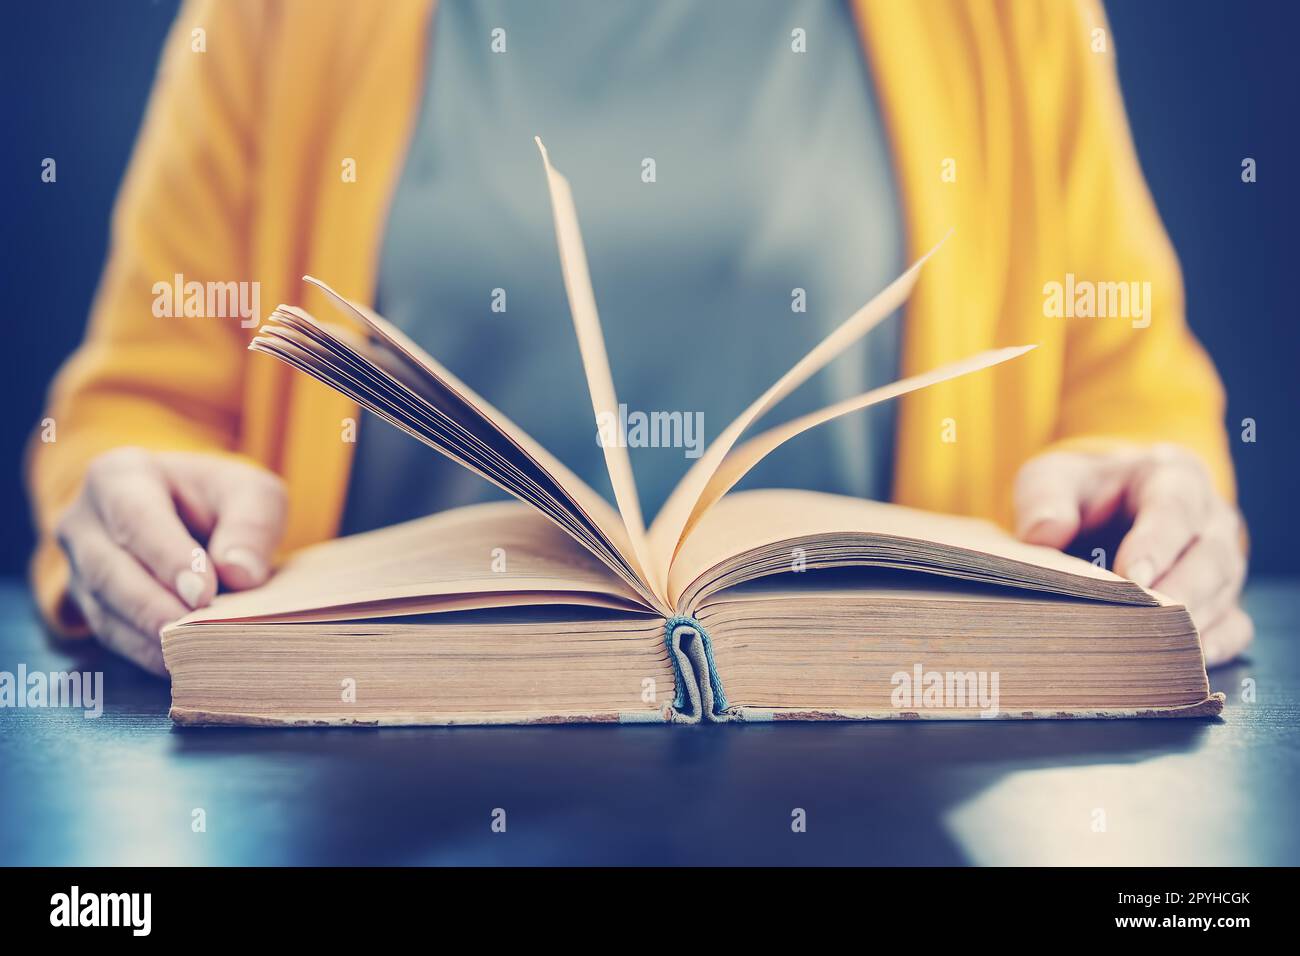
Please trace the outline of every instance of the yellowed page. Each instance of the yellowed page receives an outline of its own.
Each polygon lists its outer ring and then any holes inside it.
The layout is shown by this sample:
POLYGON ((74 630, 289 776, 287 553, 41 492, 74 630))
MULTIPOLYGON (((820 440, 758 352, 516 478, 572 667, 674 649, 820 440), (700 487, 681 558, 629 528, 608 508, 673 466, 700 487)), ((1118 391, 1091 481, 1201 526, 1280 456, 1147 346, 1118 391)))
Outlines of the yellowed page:
MULTIPOLYGON (((605 418, 620 422, 619 409, 571 188, 567 180, 550 162, 548 151, 539 137, 534 137, 544 164, 551 202, 562 273, 597 425, 605 418)), ((650 559, 650 550, 630 459, 625 441, 600 441, 617 504, 643 576, 656 595, 662 598, 667 567, 658 569, 650 559)))
POLYGON ((263 587, 220 595, 213 603, 182 618, 176 624, 314 613, 328 619, 330 609, 353 608, 375 613, 387 603, 399 614, 418 609, 462 609, 526 603, 548 605, 557 603, 556 594, 593 596, 590 602, 575 597, 576 602, 599 606, 645 605, 642 599, 591 553, 529 505, 517 502, 495 502, 445 511, 432 516, 313 546, 292 556, 263 587))
POLYGON ((1020 542, 992 523, 968 517, 939 514, 854 497, 786 489, 760 489, 729 494, 707 511, 678 554, 669 579, 669 594, 674 603, 700 575, 739 556, 775 543, 797 538, 832 537, 859 534, 908 538, 933 547, 937 556, 946 548, 965 549, 1085 579, 1119 586, 1134 603, 1166 603, 1163 599, 1148 592, 1105 569, 1050 548, 1020 542))
MULTIPOLYGON (((521 428, 457 378, 398 328, 363 305, 352 301, 341 295, 324 282, 311 276, 304 276, 304 280, 321 290, 336 307, 359 322, 382 342, 402 355, 417 367, 450 389, 511 441, 572 498, 593 530, 604 538, 634 574, 642 580, 651 594, 659 595, 649 584, 634 541, 629 539, 623 516, 603 498, 521 428)), ((294 310, 301 318, 309 318, 299 310, 294 310)))
POLYGON ((716 502, 761 460, 783 443, 810 429, 839 417, 938 383, 955 378, 1011 360, 1037 347, 1030 345, 989 350, 917 375, 894 382, 805 415, 764 432, 736 448, 726 456, 704 490, 683 532, 683 538, 688 537, 704 512, 716 502))
POLYGON ((649 537, 657 573, 665 579, 697 504, 715 473, 742 433, 797 387, 839 355, 902 305, 910 294, 926 261, 940 248, 950 235, 951 231, 906 271, 811 350, 723 431, 677 485, 651 526, 649 537))

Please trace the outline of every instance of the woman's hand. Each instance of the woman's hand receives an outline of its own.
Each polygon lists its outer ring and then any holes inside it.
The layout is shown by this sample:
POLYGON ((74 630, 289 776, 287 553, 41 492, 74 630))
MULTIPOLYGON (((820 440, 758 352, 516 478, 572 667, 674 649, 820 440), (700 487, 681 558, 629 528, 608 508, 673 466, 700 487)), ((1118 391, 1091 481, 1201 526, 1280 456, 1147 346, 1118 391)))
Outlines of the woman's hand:
POLYGON ((1014 486, 1017 530, 1023 541, 1065 549, 1078 534, 1105 525, 1120 512, 1133 521, 1115 556, 1112 570, 1144 586, 1150 586, 1186 605, 1200 632, 1208 666, 1223 663, 1238 655, 1253 638, 1253 623, 1238 604, 1246 569, 1242 524, 1237 510, 1217 494, 1203 465, 1193 455, 1173 445, 1101 454, 1051 451, 1025 463, 1014 486))
POLYGON ((136 448, 119 448, 98 457, 90 464, 82 490, 59 522, 56 535, 71 564, 71 596, 92 631, 104 645, 156 674, 165 675, 159 633, 163 626, 213 599, 219 584, 235 590, 257 586, 268 578, 271 558, 283 530, 286 505, 283 483, 269 471, 214 454, 150 452, 136 448))

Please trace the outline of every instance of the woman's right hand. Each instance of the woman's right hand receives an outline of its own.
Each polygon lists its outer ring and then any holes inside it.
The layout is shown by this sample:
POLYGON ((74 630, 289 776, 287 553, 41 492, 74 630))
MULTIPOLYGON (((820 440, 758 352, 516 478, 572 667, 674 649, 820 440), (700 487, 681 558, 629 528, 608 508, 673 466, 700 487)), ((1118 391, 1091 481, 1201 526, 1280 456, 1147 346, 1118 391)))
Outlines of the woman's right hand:
POLYGON ((155 674, 165 676, 159 632, 165 625, 213 599, 219 583, 232 591, 255 587, 269 577, 272 556, 282 534, 287 507, 281 479, 265 469, 217 455, 118 448, 91 461, 81 492, 59 521, 56 536, 71 565, 70 594, 85 621, 100 642, 155 674))

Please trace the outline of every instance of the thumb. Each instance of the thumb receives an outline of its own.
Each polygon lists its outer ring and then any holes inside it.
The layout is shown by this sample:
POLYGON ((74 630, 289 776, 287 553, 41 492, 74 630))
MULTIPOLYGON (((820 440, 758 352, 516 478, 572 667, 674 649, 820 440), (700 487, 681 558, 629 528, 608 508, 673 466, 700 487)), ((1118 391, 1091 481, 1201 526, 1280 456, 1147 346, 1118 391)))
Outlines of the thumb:
POLYGON ((1059 452, 1050 452, 1028 461, 1018 473, 1014 488, 1014 506, 1017 536, 1026 542, 1062 549, 1069 545, 1080 531, 1083 481, 1088 465, 1080 456, 1059 452))
POLYGON ((270 574, 273 556, 283 534, 287 507, 283 483, 269 471, 234 463, 226 468, 218 468, 210 476, 209 491, 215 512, 215 520, 208 544, 208 549, 222 584, 238 591, 265 583, 270 574))

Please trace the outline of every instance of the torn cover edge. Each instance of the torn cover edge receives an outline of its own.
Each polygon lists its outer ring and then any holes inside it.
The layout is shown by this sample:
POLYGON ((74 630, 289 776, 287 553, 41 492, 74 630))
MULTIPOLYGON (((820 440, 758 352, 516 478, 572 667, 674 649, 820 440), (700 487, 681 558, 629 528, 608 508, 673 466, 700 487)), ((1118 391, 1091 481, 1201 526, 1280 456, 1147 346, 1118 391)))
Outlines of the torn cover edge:
POLYGON ((811 721, 960 720, 1080 720, 1103 719, 1212 718, 1221 716, 1226 700, 1225 693, 1217 692, 1208 695, 1204 700, 1190 704, 1161 707, 1115 707, 1083 708, 1070 710, 1050 709, 982 712, 974 709, 956 709, 844 710, 805 708, 771 708, 733 707, 726 718, 744 722, 811 721))

